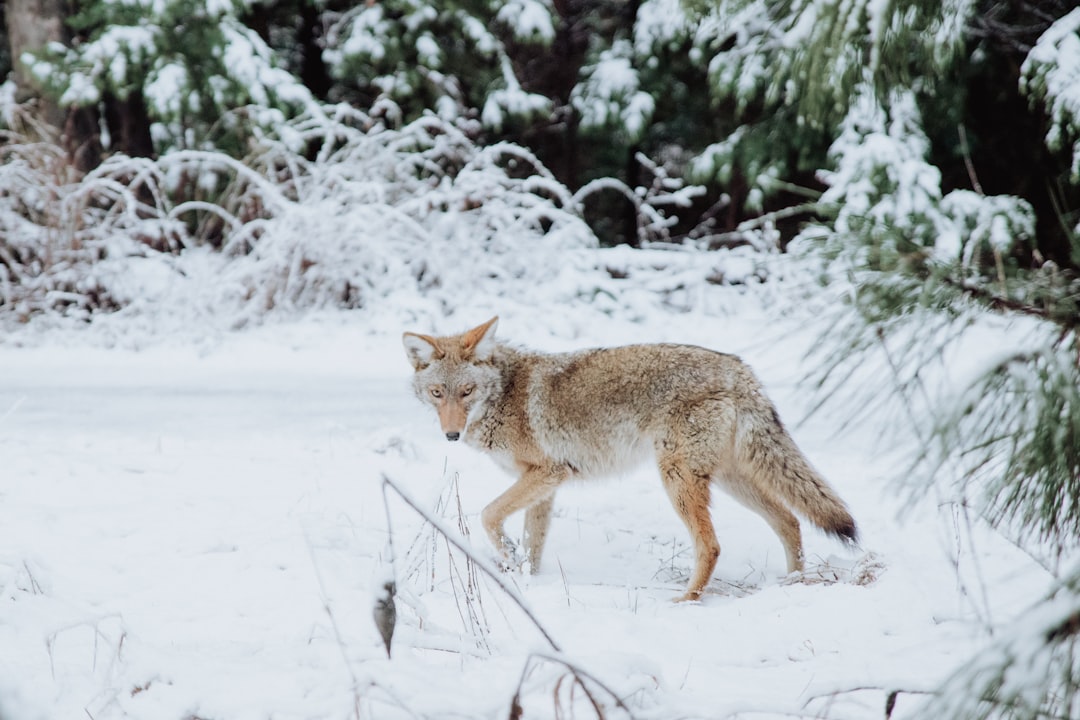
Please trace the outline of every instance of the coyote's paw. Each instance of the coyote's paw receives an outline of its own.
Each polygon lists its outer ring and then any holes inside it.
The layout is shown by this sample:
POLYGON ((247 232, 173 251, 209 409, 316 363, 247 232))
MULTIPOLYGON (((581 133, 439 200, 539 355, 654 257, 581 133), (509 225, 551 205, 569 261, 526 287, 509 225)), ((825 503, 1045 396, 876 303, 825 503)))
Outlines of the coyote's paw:
POLYGON ((504 537, 500 543, 497 564, 500 570, 504 572, 515 571, 520 571, 525 563, 525 558, 521 556, 517 544, 508 538, 504 537))
POLYGON ((703 590, 687 590, 684 594, 672 599, 672 603, 696 602, 700 601, 703 594, 703 590))

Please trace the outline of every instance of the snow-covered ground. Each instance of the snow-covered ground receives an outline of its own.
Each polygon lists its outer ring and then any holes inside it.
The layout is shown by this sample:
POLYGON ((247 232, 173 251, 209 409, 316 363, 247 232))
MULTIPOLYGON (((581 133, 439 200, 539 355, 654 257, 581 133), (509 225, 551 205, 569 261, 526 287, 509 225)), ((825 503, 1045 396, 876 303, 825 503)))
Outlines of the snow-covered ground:
MULTIPOLYGON (((685 341, 740 354, 755 367, 803 449, 850 505, 862 532, 862 548, 851 552, 804 524, 809 569, 804 583, 785 580, 782 546, 761 520, 718 492, 713 505, 722 554, 708 595, 699 603, 674 604, 692 564, 689 542, 652 469, 560 491, 544 566, 538 576, 506 575, 562 652, 556 654, 514 600, 392 493, 384 501, 385 474, 486 558, 493 556, 479 528, 478 513, 509 481, 492 463, 465 446, 442 441, 435 416, 412 396, 398 330, 456 332, 489 316, 465 307, 437 326, 393 328, 393 318, 370 319, 364 311, 320 314, 203 338, 194 329, 132 349, 105 346, 96 333, 27 335, 34 341, 0 344, 0 716, 5 720, 119 719, 507 718, 517 694, 526 717, 594 717, 589 701, 567 674, 569 665, 615 691, 636 718, 882 718, 889 693, 899 690, 894 717, 917 717, 923 692, 934 688, 985 641, 987 629, 1009 620, 1044 592, 1049 577, 1027 556, 971 517, 930 497, 912 507, 889 484, 915 451, 900 415, 840 431, 842 406, 797 424, 808 406, 801 359, 819 329, 735 288, 716 288, 727 305, 710 313, 651 310, 632 321, 552 307, 516 305, 501 318, 500 333, 514 342, 549 350, 636 341, 685 341), (398 584, 398 622, 389 659, 371 616, 382 580, 392 571, 398 584)), ((585 680, 609 719, 625 716, 601 686, 585 680)))

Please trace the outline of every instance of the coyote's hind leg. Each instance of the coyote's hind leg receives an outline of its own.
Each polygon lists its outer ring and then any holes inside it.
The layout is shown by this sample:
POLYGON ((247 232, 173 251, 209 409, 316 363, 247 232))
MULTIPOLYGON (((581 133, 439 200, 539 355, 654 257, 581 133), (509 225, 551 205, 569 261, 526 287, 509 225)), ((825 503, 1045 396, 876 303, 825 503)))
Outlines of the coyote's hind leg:
POLYGON ((742 504, 762 517, 774 531, 783 544, 786 556, 788 573, 802 572, 804 565, 800 523, 794 515, 786 506, 767 491, 744 481, 740 480, 732 482, 721 481, 721 487, 742 504))
POLYGON ((529 564, 531 573, 536 574, 539 570, 542 555, 550 525, 554 497, 553 495, 545 500, 541 500, 527 509, 524 521, 524 542, 527 560, 529 564))
POLYGON ((662 481, 675 510, 687 527, 694 545, 695 565, 685 593, 677 601, 699 599, 715 568, 720 552, 720 546, 716 538, 709 507, 711 477, 693 474, 675 454, 661 452, 658 461, 662 481))

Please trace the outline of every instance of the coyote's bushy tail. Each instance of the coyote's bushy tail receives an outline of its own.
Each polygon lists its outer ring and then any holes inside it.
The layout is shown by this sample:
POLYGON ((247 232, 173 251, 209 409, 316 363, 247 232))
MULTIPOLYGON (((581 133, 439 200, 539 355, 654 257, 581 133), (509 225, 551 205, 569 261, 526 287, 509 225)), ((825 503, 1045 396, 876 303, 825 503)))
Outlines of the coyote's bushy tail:
POLYGON ((827 482, 811 465, 799 449, 781 421, 775 409, 770 405, 771 417, 756 412, 740 414, 737 438, 737 452, 744 471, 753 475, 755 484, 768 489, 798 513, 826 532, 849 544, 858 544, 858 530, 854 519, 845 504, 827 482))

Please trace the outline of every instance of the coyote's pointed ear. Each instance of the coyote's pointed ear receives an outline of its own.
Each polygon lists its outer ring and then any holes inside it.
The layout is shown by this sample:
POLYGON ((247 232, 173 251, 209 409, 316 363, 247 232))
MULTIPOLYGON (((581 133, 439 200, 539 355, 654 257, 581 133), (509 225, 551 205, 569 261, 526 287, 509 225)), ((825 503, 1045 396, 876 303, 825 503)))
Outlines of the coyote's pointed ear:
POLYGON ((471 356, 476 360, 485 361, 491 358, 495 348, 495 332, 498 322, 497 315, 487 322, 466 332, 463 337, 462 344, 466 356, 471 356))
POLYGON ((430 336, 409 332, 405 332, 402 339, 407 355, 415 370, 419 370, 445 355, 444 351, 440 348, 436 339, 430 336))

